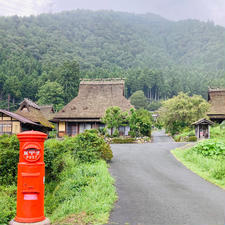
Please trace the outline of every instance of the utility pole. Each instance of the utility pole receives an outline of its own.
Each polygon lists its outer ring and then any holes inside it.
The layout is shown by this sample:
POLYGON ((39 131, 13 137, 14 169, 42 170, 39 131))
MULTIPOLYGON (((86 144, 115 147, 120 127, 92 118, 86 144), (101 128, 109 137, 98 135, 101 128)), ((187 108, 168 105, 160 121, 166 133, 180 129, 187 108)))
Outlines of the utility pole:
POLYGON ((10 111, 10 94, 8 94, 8 111, 10 111))

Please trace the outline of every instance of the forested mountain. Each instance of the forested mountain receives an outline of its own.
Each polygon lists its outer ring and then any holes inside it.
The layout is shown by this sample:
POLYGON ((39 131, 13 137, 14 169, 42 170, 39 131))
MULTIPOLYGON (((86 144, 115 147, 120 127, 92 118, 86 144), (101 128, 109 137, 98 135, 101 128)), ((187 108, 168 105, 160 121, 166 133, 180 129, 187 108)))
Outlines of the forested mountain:
POLYGON ((126 77, 126 93, 128 97, 137 90, 143 90, 147 98, 156 100, 171 97, 181 91, 191 94, 200 94, 206 97, 208 86, 225 86, 225 27, 216 26, 211 22, 206 23, 195 20, 188 20, 176 22, 169 21, 159 16, 151 14, 141 15, 108 11, 99 11, 78 10, 56 14, 45 14, 35 17, 0 17, 0 97, 3 101, 1 107, 6 108, 9 96, 11 102, 18 103, 24 96, 38 101, 42 104, 51 102, 53 98, 62 98, 59 102, 67 103, 77 92, 79 77, 126 77), (53 93, 42 96, 43 90, 58 90, 53 93), (57 96, 59 92, 64 94, 57 96))

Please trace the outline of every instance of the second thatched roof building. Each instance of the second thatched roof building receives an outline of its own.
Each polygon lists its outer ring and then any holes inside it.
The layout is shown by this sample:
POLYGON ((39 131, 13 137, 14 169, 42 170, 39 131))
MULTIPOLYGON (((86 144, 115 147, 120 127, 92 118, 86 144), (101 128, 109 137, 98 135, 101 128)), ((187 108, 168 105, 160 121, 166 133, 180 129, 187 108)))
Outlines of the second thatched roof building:
MULTIPOLYGON (((86 129, 96 128, 104 126, 100 121, 104 115, 107 108, 113 106, 119 106, 122 111, 127 111, 134 106, 131 105, 129 100, 125 98, 124 93, 124 80, 120 79, 103 79, 99 80, 81 80, 80 84, 78 96, 76 97, 63 108, 63 109, 54 115, 53 121, 58 123, 58 132, 59 138, 66 134, 72 136, 82 132, 86 129)), ((124 128, 123 132, 126 134, 128 133, 128 128, 124 128)))

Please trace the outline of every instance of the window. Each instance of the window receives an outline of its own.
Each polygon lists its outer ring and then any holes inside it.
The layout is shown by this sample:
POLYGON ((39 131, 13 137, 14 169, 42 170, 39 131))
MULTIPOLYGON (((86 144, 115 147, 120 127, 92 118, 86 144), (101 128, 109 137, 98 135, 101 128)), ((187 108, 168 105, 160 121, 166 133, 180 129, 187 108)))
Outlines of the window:
POLYGON ((0 134, 11 134, 12 132, 12 124, 8 122, 6 123, 0 122, 0 134))

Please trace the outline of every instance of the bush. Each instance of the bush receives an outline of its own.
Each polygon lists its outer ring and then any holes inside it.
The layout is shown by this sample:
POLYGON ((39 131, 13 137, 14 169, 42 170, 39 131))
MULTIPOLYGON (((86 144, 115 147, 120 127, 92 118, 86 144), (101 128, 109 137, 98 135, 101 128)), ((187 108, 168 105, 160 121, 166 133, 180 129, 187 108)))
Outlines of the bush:
POLYGON ((15 216, 16 210, 16 192, 17 188, 16 186, 12 186, 6 187, 0 186, 0 223, 1 225, 8 224, 9 221, 15 216))
POLYGON ((195 136, 189 136, 189 137, 188 141, 191 142, 196 142, 197 141, 197 137, 195 136))
POLYGON ((202 155, 206 157, 224 156, 225 156, 225 143, 224 143, 220 141, 208 139, 209 140, 202 141, 198 143, 194 148, 193 146, 193 151, 197 152, 197 153, 202 155))
POLYGON ((2 135, 1 137, 0 135, 0 183, 3 184, 11 185, 12 184, 16 184, 17 180, 17 166, 19 159, 19 142, 16 136, 17 135, 10 136, 6 135, 2 135))
POLYGON ((113 156, 111 149, 105 142, 103 138, 98 134, 97 130, 86 130, 85 132, 78 135, 74 138, 75 140, 75 144, 73 152, 74 152, 75 157, 79 159, 82 162, 95 162, 101 158, 105 160, 110 161, 113 156))
POLYGON ((48 137, 51 138, 56 138, 57 136, 57 131, 56 130, 52 130, 51 132, 50 130, 48 137))
POLYGON ((117 144, 134 143, 136 140, 135 138, 113 138, 112 141, 112 143, 117 144))

